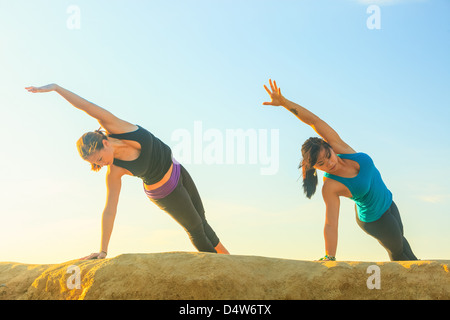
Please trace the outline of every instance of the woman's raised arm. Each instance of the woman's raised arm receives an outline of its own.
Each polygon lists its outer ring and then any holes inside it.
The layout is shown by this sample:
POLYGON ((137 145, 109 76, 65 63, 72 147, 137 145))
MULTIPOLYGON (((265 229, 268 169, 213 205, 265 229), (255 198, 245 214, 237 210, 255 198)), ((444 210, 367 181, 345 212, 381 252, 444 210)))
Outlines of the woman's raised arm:
POLYGON ((92 117, 98 120, 101 126, 109 132, 107 133, 123 133, 137 130, 136 126, 130 123, 120 119, 107 110, 87 100, 64 88, 56 84, 50 84, 40 87, 31 86, 24 88, 30 92, 37 93, 56 91, 59 94, 75 107, 85 112, 92 117))
POLYGON ((332 146, 333 150, 337 153, 355 153, 355 151, 343 141, 334 129, 312 112, 301 106, 287 99, 281 94, 281 90, 277 86, 276 82, 269 79, 271 90, 264 85, 265 90, 267 91, 271 98, 271 102, 264 102, 263 105, 282 106, 292 113, 300 120, 314 129, 314 131, 332 146))

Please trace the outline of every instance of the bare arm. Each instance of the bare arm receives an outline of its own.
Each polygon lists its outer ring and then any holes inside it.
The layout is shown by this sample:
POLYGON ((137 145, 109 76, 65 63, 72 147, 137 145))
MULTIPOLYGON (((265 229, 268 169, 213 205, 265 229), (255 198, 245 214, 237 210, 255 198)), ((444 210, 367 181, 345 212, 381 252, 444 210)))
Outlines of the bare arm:
POLYGON ((49 92, 54 91, 59 94, 75 107, 85 112, 89 115, 97 120, 103 128, 107 130, 110 133, 123 133, 137 130, 136 126, 130 123, 120 119, 107 110, 95 104, 60 86, 56 84, 51 84, 41 87, 26 87, 27 90, 34 93, 39 92, 49 92))
POLYGON ((113 166, 109 166, 106 178, 107 194, 107 198, 105 208, 103 212, 102 219, 101 251, 107 252, 110 239, 117 210, 118 202, 121 189, 121 178, 123 175, 122 171, 120 168, 113 166))
POLYGON ((340 205, 340 201, 339 196, 331 183, 325 183, 322 189, 322 193, 326 206, 326 216, 324 229, 325 249, 326 255, 330 256, 335 257, 337 249, 338 237, 338 224, 340 205))
POLYGON ((336 131, 324 121, 316 115, 307 109, 287 99, 281 94, 281 90, 277 86, 275 81, 269 80, 271 88, 270 91, 264 84, 264 87, 271 97, 272 102, 264 102, 263 105, 283 106, 285 108, 295 115, 299 120, 312 127, 314 131, 326 141, 329 143, 336 153, 353 153, 357 152, 354 150, 342 140, 336 131))
POLYGON ((119 197, 121 189, 121 178, 124 174, 124 172, 121 168, 111 165, 113 166, 109 166, 108 171, 106 177, 107 195, 106 204, 102 215, 101 238, 100 253, 93 253, 90 255, 81 259, 82 260, 92 259, 99 258, 97 259, 105 258, 108 251, 108 247, 112 232, 116 215, 119 197))

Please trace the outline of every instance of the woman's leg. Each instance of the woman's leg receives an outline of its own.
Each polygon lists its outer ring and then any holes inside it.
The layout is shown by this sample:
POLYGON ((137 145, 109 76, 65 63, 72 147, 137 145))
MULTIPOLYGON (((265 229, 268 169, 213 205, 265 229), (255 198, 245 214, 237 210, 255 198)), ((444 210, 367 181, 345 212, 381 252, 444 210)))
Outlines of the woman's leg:
POLYGON ((356 217, 358 225, 367 233, 377 239, 382 246, 387 250, 391 261, 398 261, 417 260, 403 234, 403 228, 398 210, 394 202, 393 202, 390 208, 377 220, 373 222, 361 222, 357 215, 356 217))
POLYGON ((214 231, 209 224, 206 219, 205 212, 202 202, 201 198, 195 184, 188 171, 181 165, 181 174, 183 177, 183 183, 191 199, 193 204, 200 216, 203 222, 206 235, 214 246, 217 253, 225 254, 229 254, 228 250, 220 243, 219 239, 214 231))
POLYGON ((207 222, 205 218, 203 206, 194 183, 185 169, 182 166, 179 181, 177 186, 169 195, 162 199, 151 199, 157 206, 171 215, 185 230, 188 234, 191 241, 197 250, 207 252, 217 252, 215 248, 219 243, 219 239, 207 222))
POLYGON ((417 258, 412 251, 412 250, 407 240, 404 236, 403 229, 403 227, 400 215, 398 208, 395 203, 394 201, 391 206, 391 213, 396 220, 399 225, 401 232, 403 240, 403 251, 405 255, 410 259, 407 260, 418 260, 417 258))

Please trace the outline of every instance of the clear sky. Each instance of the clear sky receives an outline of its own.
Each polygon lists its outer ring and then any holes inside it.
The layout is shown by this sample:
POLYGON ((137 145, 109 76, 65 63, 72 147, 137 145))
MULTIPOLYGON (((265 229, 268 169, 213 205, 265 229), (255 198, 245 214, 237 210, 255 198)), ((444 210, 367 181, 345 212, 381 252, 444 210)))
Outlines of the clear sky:
MULTIPOLYGON (((353 149, 371 155, 400 210, 407 238, 419 259, 450 259, 450 173, 449 167, 450 107, 450 1, 402 1, 324 0, 320 1, 254 0, 105 1, 58 0, 12 1, 0 0, 0 132, 2 139, 0 201, 0 260, 33 263, 57 263, 78 258, 99 250, 101 214, 105 203, 105 169, 95 174, 78 155, 74 142, 84 133, 99 128, 96 121, 73 107, 56 93, 30 94, 23 87, 56 83, 109 110, 119 117, 147 128, 174 149, 174 154, 193 176, 203 200, 207 219, 231 254, 253 255, 314 261, 324 255, 323 230, 325 207, 319 190, 310 201, 302 194, 299 166, 301 144, 315 132, 283 108, 261 106, 269 98, 263 87, 270 78, 275 79, 286 97, 308 108, 329 123, 353 149), (233 134, 247 139, 243 149, 233 149, 233 134)), ((135 252, 196 251, 181 227, 145 197, 140 179, 125 176, 115 225, 109 247, 109 257, 135 252)), ((337 260, 388 261, 385 249, 356 225, 352 200, 342 199, 341 204, 337 260)))

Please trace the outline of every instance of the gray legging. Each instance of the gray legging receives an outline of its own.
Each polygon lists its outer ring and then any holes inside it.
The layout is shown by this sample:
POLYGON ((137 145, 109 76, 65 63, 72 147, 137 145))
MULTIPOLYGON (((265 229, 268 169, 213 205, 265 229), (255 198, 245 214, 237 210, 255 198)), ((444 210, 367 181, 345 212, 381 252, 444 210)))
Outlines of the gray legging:
POLYGON ((376 238, 379 242, 387 251, 391 261, 399 261, 418 260, 412 251, 410 246, 403 234, 403 227, 398 208, 393 201, 390 207, 378 220, 371 222, 361 222, 356 214, 356 218, 358 225, 368 234, 376 238))
POLYGON ((153 202, 160 208, 165 211, 170 215, 184 228, 193 244, 199 251, 216 253, 215 247, 219 244, 219 239, 206 220, 204 208, 199 194, 194 182, 186 169, 181 164, 180 173, 180 177, 176 188, 167 196, 161 199, 149 199, 153 202))

